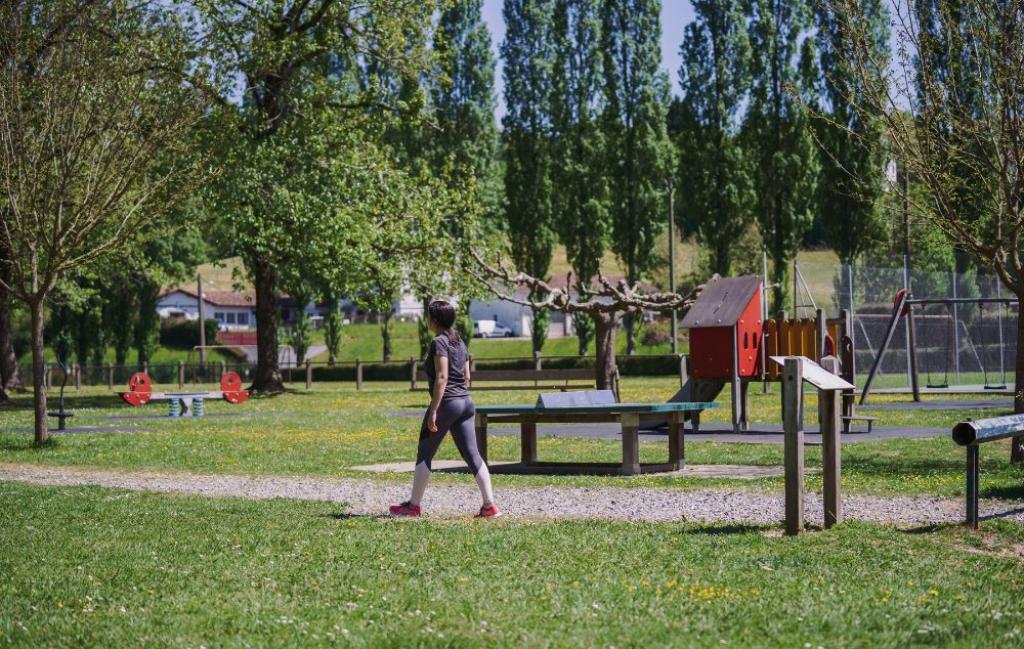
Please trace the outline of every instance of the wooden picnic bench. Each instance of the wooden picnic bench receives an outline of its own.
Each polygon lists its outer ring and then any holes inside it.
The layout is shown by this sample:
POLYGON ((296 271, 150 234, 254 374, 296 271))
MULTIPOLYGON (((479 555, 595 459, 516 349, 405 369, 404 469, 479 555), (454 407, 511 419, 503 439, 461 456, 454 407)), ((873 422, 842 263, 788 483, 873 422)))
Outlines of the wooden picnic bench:
POLYGON ((568 407, 546 408, 534 404, 512 405, 478 406, 476 417, 476 433, 479 450, 483 458, 487 460, 487 434, 489 424, 519 424, 521 443, 521 466, 514 467, 516 472, 552 474, 578 473, 604 475, 634 475, 645 473, 676 471, 683 468, 685 461, 684 434, 684 414, 718 407, 715 402, 679 402, 650 404, 628 403, 568 407), (594 423, 611 422, 620 424, 622 440, 622 463, 609 463, 540 462, 537 458, 537 423, 594 423), (667 463, 639 463, 639 433, 641 424, 651 419, 663 421, 668 418, 669 459, 667 463))
MULTIPOLYGON (((596 385, 595 372, 593 368, 571 368, 567 369, 525 369, 479 370, 471 371, 469 387, 473 391, 488 390, 587 390, 594 389, 596 385)), ((428 381, 426 373, 417 368, 411 383, 411 390, 421 389, 428 381)))

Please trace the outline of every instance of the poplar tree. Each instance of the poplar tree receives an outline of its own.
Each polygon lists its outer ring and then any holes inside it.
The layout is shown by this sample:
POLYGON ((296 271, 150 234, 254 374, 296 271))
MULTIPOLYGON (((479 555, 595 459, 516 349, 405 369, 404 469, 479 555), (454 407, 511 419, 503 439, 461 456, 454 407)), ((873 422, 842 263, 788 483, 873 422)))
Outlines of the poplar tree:
POLYGON ((772 261, 771 282, 773 287, 770 313, 784 309, 789 281, 789 265, 795 257, 800 240, 813 223, 814 195, 818 170, 817 152, 810 129, 805 90, 817 80, 813 78, 815 54, 811 38, 800 39, 813 23, 811 0, 750 0, 751 95, 744 125, 744 135, 752 163, 753 207, 767 254, 772 261))
POLYGON ((497 175, 498 136, 495 118, 495 60, 491 50, 491 38, 482 14, 483 0, 455 0, 441 15, 433 44, 439 75, 431 90, 433 118, 438 128, 432 137, 434 163, 437 168, 453 166, 460 172, 475 179, 477 199, 485 216, 495 218, 500 204, 500 188, 497 175))
POLYGON ((731 249, 750 224, 751 185, 749 165, 737 133, 738 116, 750 78, 750 42, 741 0, 694 0, 695 20, 687 26, 681 48, 682 64, 679 73, 683 96, 680 112, 679 221, 683 231, 696 232, 699 240, 710 252, 712 270, 722 275, 730 273, 731 249))
MULTIPOLYGON (((669 94, 668 80, 661 71, 660 26, 660 0, 604 0, 601 14, 605 96, 603 129, 606 140, 612 228, 612 248, 625 268, 628 284, 635 285, 656 263, 655 242, 664 225, 665 179, 669 171, 672 152, 666 129, 669 94)), ((627 337, 627 354, 635 353, 635 314, 631 311, 624 319, 627 337)))
MULTIPOLYGON (((600 269, 610 229, 606 179, 603 166, 604 141, 599 122, 602 94, 599 0, 558 0, 555 7, 554 22, 555 58, 551 111, 553 126, 552 179, 557 190, 553 202, 556 226, 575 275, 575 289, 580 300, 585 302, 592 295, 591 282, 600 269)), ((586 354, 595 327, 588 313, 573 314, 580 355, 586 354)))
POLYGON ((818 47, 821 84, 821 115, 813 120, 813 124, 824 154, 820 156, 821 167, 817 200, 826 240, 844 264, 852 265, 856 258, 885 236, 881 197, 884 192, 886 153, 884 145, 885 128, 881 115, 857 109, 864 106, 866 89, 859 83, 854 65, 857 49, 867 48, 873 61, 886 67, 890 58, 888 14, 882 0, 864 0, 858 3, 859 23, 864 32, 859 34, 851 30, 844 12, 838 11, 836 3, 826 2, 817 5, 818 47))
MULTIPOLYGON (((552 81, 553 51, 551 34, 552 4, 544 0, 505 0, 503 11, 506 27, 506 37, 501 49, 504 65, 504 93, 507 112, 503 119, 503 139, 505 150, 505 206, 512 256, 517 266, 537 278, 548 278, 555 237, 552 221, 552 190, 549 157, 551 122, 549 113, 552 81)), ((549 320, 548 310, 533 308, 532 342, 534 351, 540 351, 546 339, 549 320)), ((535 286, 531 288, 531 301, 543 301, 542 289, 535 286)))

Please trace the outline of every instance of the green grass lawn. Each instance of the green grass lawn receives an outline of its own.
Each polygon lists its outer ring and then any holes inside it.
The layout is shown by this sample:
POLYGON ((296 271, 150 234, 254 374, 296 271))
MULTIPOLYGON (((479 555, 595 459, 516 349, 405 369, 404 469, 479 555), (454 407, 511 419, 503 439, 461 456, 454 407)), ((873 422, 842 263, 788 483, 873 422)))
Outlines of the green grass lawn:
MULTIPOLYGON (((1020 569, 1024 545, 1024 526, 993 519, 978 534, 956 526, 910 529, 852 522, 795 538, 781 538, 779 526, 521 520, 475 521, 450 516, 402 522, 347 514, 345 505, 287 500, 253 501, 154 494, 86 487, 39 487, 0 482, 0 646, 9 646, 542 646, 909 646, 1019 646, 1024 625, 1020 569)), ((419 421, 394 413, 423 407, 426 394, 410 393, 406 384, 371 383, 360 393, 347 384, 324 384, 236 406, 211 402, 206 419, 169 420, 163 402, 132 410, 100 387, 68 395, 76 425, 119 425, 123 416, 137 417, 131 431, 60 435, 42 449, 31 446, 29 397, 0 409, 0 462, 213 473, 336 476, 407 482, 408 474, 366 474, 352 471, 357 464, 411 460, 419 421)), ((962 497, 964 452, 946 437, 862 443, 843 447, 845 493, 962 497)), ((715 487, 780 492, 780 478, 749 481, 668 477, 560 477, 495 475, 496 494, 509 485, 650 486, 682 492, 715 487)), ((781 446, 689 442, 689 463, 781 465, 781 446)), ((982 447, 982 495, 1024 498, 1024 471, 1008 464, 1008 444, 996 443, 982 447)), ((545 439, 539 443, 540 458, 617 461, 621 456, 618 440, 545 439)), ((997 414, 960 409, 879 411, 880 424, 950 427, 957 419, 997 414)), ((626 401, 661 401, 679 385, 671 378, 626 378, 623 387, 626 401)), ((751 390, 754 421, 778 422, 779 396, 751 390)), ((492 459, 517 459, 518 438, 491 437, 492 459)), ((531 392, 478 392, 478 403, 531 401, 531 392)), ((643 460, 665 456, 665 441, 643 442, 643 460)), ((720 409, 706 413, 705 422, 729 419, 727 391, 720 409)), ((469 475, 437 474, 437 482, 471 482, 469 475)), ((806 448, 807 465, 821 465, 817 448, 806 448)), ((439 457, 456 459, 455 445, 445 442, 439 457)), ((820 490, 820 476, 808 476, 808 489, 820 490)), ((808 394, 807 417, 815 413, 814 397, 808 394)))
MULTIPOLYGON (((20 396, 15 406, 0 410, 0 461, 125 468, 268 474, 368 476, 351 468, 360 464, 407 461, 414 457, 419 422, 416 418, 395 416, 397 411, 411 412, 425 405, 426 393, 410 393, 406 384, 372 383, 361 393, 348 384, 317 384, 310 393, 299 389, 277 397, 254 399, 239 407, 217 401, 208 404, 206 419, 164 419, 166 402, 156 402, 133 410, 105 390, 96 387, 69 393, 67 404, 75 413, 74 426, 128 425, 124 420, 110 417, 137 417, 130 432, 104 432, 55 436, 52 445, 34 449, 27 431, 32 422, 28 395, 20 396)), ((936 438, 847 444, 844 448, 843 486, 848 492, 920 494, 959 497, 963 490, 964 452, 945 435, 936 438)), ((766 478, 754 481, 698 479, 650 475, 627 478, 583 476, 501 476, 502 483, 646 486, 691 489, 717 485, 740 489, 780 488, 781 478, 766 478)), ((690 464, 729 464, 782 465, 782 446, 690 441, 685 448, 690 464)), ((983 496, 1024 497, 1024 469, 1008 465, 1009 443, 994 443, 982 447, 983 496)), ((614 462, 622 459, 618 440, 540 438, 539 459, 614 462)), ((933 427, 948 431, 961 418, 994 416, 998 410, 876 410, 879 425, 933 427)), ((671 378, 626 378, 623 384, 625 401, 665 401, 679 384, 671 378)), ((779 396, 751 389, 751 415, 754 422, 780 422, 779 396)), ((489 443, 491 460, 518 460, 519 438, 493 435, 489 443)), ((475 397, 479 404, 533 401, 531 391, 479 392, 475 397)), ((641 460, 655 462, 667 456, 667 442, 659 439, 641 442, 641 460)), ((721 408, 705 413, 704 421, 729 421, 729 390, 719 397, 721 408)), ((807 447, 807 466, 820 466, 819 449, 807 447)), ((455 445, 445 443, 438 457, 457 460, 455 445)), ((444 474, 436 476, 442 481, 471 481, 469 476, 444 474)), ((406 475, 377 474, 372 479, 405 481, 406 475)), ((806 409, 808 419, 816 412, 814 395, 808 395, 806 409)), ((908 397, 879 396, 876 401, 908 401, 908 397)), ((821 477, 812 474, 807 484, 817 490, 821 477)))
POLYGON ((350 646, 354 647, 587 646, 918 646, 1019 647, 1024 618, 1021 597, 1020 556, 1024 533, 1019 526, 994 521, 981 536, 956 527, 904 530, 854 523, 797 538, 780 538, 773 528, 722 525, 446 520, 404 521, 348 516, 341 505, 280 500, 263 502, 147 494, 92 488, 37 487, 0 483, 0 575, 0 644, 25 647, 134 646, 350 646))

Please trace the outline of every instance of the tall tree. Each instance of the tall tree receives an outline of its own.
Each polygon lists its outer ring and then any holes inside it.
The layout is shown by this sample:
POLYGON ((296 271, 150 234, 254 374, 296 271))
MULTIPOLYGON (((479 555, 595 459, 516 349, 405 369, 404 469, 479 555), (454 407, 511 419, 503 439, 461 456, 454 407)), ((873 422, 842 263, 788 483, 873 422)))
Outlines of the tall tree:
POLYGON ((818 169, 817 151, 809 128, 808 91, 817 80, 813 40, 804 36, 813 23, 813 0, 750 0, 751 92, 744 125, 744 137, 753 165, 754 211, 772 267, 772 313, 784 309, 789 281, 789 265, 795 257, 800 240, 813 223, 813 210, 818 169))
MULTIPOLYGON (((904 195, 916 215, 932 222, 956 244, 976 257, 981 267, 991 270, 1016 297, 1019 309, 1024 303, 1024 89, 1024 6, 1018 2, 992 2, 984 0, 946 0, 937 4, 938 29, 946 43, 962 42, 965 46, 953 49, 971 75, 932 73, 930 66, 918 66, 911 53, 928 51, 928 35, 915 20, 917 0, 898 7, 900 54, 893 73, 877 52, 878 29, 854 0, 830 0, 829 7, 836 13, 854 42, 847 55, 854 82, 850 91, 856 111, 863 118, 882 118, 896 158, 924 191, 904 195), (982 184, 991 201, 966 209, 961 197, 967 183, 982 184), (974 99, 968 107, 960 102, 964 78, 972 79, 974 99), (961 170, 967 168, 975 171, 966 178, 961 170)), ((1024 412, 1024 344, 1016 345, 1015 412, 1024 412)), ((1017 340, 1024 340, 1024 318, 1018 318, 1017 340)), ((1013 443, 1015 460, 1021 459, 1019 438, 1013 443)))
MULTIPOLYGON (((281 270, 288 264, 299 264, 311 275, 330 275, 339 258, 328 253, 331 246, 344 245, 347 236, 338 236, 339 202, 346 201, 345 158, 382 140, 394 112, 404 110, 387 87, 377 82, 361 86, 353 78, 354 61, 372 61, 376 67, 388 67, 393 78, 413 81, 426 67, 427 58, 420 34, 429 27, 438 3, 433 0, 252 0, 196 0, 210 35, 208 52, 220 74, 220 110, 210 126, 222 149, 225 172, 216 189, 213 204, 234 227, 224 234, 244 260, 256 292, 257 362, 252 388, 273 393, 284 389, 278 365, 278 296, 281 270)), ((348 227, 371 225, 344 221, 348 227)))
MULTIPOLYGON (((502 134, 505 152, 505 209, 513 258, 518 267, 538 278, 547 278, 555 240, 552 219, 552 191, 549 155, 551 123, 549 112, 554 54, 551 33, 553 4, 544 0, 505 0, 503 11, 507 35, 501 49, 504 65, 504 90, 506 110, 502 134)), ((531 333, 534 352, 540 352, 546 339, 549 317, 547 309, 532 308, 533 324, 531 333)), ((530 300, 543 300, 544 295, 533 293, 530 300)), ((533 285, 531 291, 542 291, 544 287, 533 285)))
POLYGON ((853 264, 857 258, 885 236, 881 196, 885 190, 884 170, 888 154, 883 146, 885 127, 881 114, 865 111, 865 90, 859 82, 855 51, 861 47, 867 48, 879 77, 888 65, 890 54, 888 13, 883 0, 863 0, 857 10, 857 24, 863 32, 858 35, 852 30, 844 9, 831 2, 817 3, 817 41, 821 73, 820 109, 812 122, 822 150, 817 202, 826 240, 836 252, 843 264, 853 264))
MULTIPOLYGON (((664 226, 665 180, 671 168, 672 151, 666 128, 670 84, 661 69, 661 51, 660 0, 605 0, 601 12, 605 99, 603 123, 608 155, 611 201, 612 248, 626 270, 626 282, 633 287, 656 263, 655 241, 664 226)), ((636 346, 634 321, 638 314, 631 312, 624 317, 627 339, 627 353, 634 354, 636 346)))
MULTIPOLYGON (((491 37, 482 15, 483 0, 454 0, 441 15, 433 43, 438 76, 431 90, 431 117, 438 129, 431 136, 432 167, 452 188, 459 187, 471 190, 475 200, 466 203, 462 214, 453 215, 449 234, 469 246, 472 235, 466 228, 479 215, 483 226, 493 232, 501 218, 501 183, 498 152, 498 132, 495 117, 495 60, 491 48, 491 37)), ((472 332, 469 307, 476 294, 465 282, 453 281, 464 279, 468 274, 460 267, 446 281, 449 291, 458 295, 459 323, 466 323, 472 332)), ((425 307, 440 288, 436 284, 423 294, 425 307)), ((420 339, 429 344, 429 332, 420 339)), ((466 263, 463 255, 458 263, 466 263)))
MULTIPOLYGON (((603 106, 601 52, 600 0, 557 0, 554 11, 553 35, 555 47, 551 103, 552 129, 552 185, 557 188, 552 201, 555 225, 575 275, 575 289, 581 301, 586 302, 592 293, 591 283, 600 269, 610 229, 604 139, 599 122, 603 106)), ((588 312, 573 313, 580 355, 585 354, 594 334, 594 325, 588 312)))
POLYGON ((434 165, 438 170, 453 166, 455 178, 472 177, 477 185, 476 196, 488 221, 496 217, 500 202, 500 180, 497 175, 498 149, 498 134, 495 119, 495 61, 491 48, 491 38, 482 14, 483 0, 456 0, 441 14, 433 43, 438 78, 431 87, 431 117, 438 129, 430 139, 434 165))
POLYGON ((204 172, 184 149, 205 107, 202 95, 182 80, 194 65, 175 12, 152 13, 153 5, 126 2, 86 3, 61 0, 44 2, 26 1, 0 4, 0 75, 0 221, 0 248, 11 253, 3 259, 7 288, 26 306, 31 318, 35 442, 42 445, 48 438, 44 366, 44 309, 54 287, 72 271, 128 248, 147 235, 154 216, 164 213, 192 189, 204 172))
POLYGON ((724 276, 730 272, 732 248, 750 224, 749 210, 752 200, 749 162, 737 134, 738 116, 745 100, 750 77, 750 44, 742 0, 694 0, 695 20, 687 26, 681 48, 682 64, 679 73, 683 96, 679 117, 681 134, 680 139, 679 222, 684 231, 696 232, 699 240, 711 250, 712 270, 724 276))

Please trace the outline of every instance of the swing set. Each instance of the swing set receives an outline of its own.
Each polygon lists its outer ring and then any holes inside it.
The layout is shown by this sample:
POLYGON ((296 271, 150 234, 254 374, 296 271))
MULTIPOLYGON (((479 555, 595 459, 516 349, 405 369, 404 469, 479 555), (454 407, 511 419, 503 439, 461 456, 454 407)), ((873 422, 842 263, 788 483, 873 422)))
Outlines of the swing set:
MULTIPOLYGON (((893 310, 885 336, 873 363, 858 403, 864 404, 871 389, 873 381, 881 366, 883 358, 903 317, 913 318, 912 309, 916 306, 945 305, 951 314, 946 317, 945 348, 953 353, 946 353, 942 382, 934 381, 931 365, 926 368, 927 381, 925 387, 929 389, 949 389, 950 360, 958 379, 961 371, 959 356, 962 347, 966 347, 976 361, 983 376, 983 390, 1005 390, 1007 386, 1003 321, 1010 316, 1010 306, 1016 299, 1000 297, 916 299, 903 287, 896 294, 893 301, 893 310), (986 305, 995 305, 997 320, 997 341, 999 352, 999 376, 990 375, 988 364, 984 362, 989 346, 986 333, 985 314, 986 305), (958 316, 959 305, 976 305, 979 310, 979 333, 980 355, 965 323, 958 316)), ((908 337, 908 350, 911 356, 911 382, 915 401, 921 400, 917 372, 917 347, 914 335, 908 337)))

